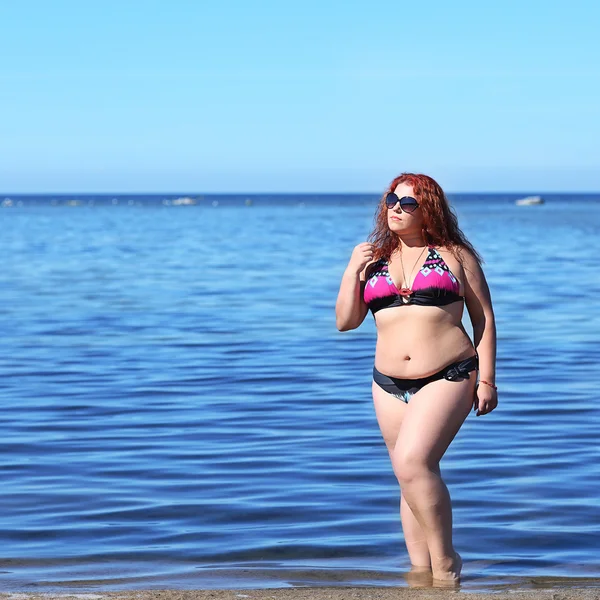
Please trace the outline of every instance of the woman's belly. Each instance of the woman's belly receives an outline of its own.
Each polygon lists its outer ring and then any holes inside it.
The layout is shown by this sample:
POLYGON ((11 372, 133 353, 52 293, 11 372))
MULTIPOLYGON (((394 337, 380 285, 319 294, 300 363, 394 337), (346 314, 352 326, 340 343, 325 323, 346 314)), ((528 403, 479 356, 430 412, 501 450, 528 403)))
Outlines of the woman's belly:
POLYGON ((402 378, 419 378, 433 374, 452 362, 473 356, 476 351, 461 322, 463 303, 454 303, 449 305, 440 307, 409 306, 395 307, 378 311, 376 315, 376 323, 378 332, 375 359, 375 366, 381 372, 387 375, 402 378))

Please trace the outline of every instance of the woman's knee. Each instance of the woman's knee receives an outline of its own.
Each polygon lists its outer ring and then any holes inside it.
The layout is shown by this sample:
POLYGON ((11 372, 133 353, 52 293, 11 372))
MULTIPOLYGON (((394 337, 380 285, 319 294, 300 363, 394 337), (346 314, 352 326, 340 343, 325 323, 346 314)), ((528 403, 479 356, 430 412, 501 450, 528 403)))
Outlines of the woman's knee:
POLYGON ((392 455, 392 461, 395 474, 401 486, 405 485, 409 485, 420 478, 427 476, 432 472, 436 472, 436 465, 431 464, 421 455, 400 448, 396 448, 392 455))

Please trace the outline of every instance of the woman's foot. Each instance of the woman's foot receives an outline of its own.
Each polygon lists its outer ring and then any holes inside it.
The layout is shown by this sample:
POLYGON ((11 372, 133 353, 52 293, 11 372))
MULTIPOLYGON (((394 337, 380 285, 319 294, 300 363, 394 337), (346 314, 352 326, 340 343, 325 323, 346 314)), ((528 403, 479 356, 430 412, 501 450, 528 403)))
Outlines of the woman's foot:
POLYGON ((453 558, 445 558, 432 561, 433 578, 435 582, 440 582, 451 585, 459 583, 462 566, 462 558, 456 551, 453 558))

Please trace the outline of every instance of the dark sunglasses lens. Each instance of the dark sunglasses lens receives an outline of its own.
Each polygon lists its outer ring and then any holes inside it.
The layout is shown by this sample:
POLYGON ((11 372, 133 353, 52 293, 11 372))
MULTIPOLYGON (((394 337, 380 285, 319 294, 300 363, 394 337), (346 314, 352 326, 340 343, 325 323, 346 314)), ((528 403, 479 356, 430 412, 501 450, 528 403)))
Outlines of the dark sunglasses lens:
POLYGON ((418 206, 418 204, 412 199, 407 199, 403 198, 400 204, 402 209, 407 212, 410 213, 414 212, 418 206))
POLYGON ((394 193, 389 193, 386 197, 385 201, 388 208, 392 208, 395 206, 399 199, 394 193))

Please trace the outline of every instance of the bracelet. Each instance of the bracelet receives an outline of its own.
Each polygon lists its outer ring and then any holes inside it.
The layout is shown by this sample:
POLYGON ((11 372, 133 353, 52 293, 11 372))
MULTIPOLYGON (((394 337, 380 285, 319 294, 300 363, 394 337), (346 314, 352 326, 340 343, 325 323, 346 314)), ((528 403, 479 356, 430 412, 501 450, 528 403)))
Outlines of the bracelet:
POLYGON ((479 380, 479 383, 482 383, 487 385, 496 390, 498 389, 497 386, 491 383, 484 380, 479 380))

